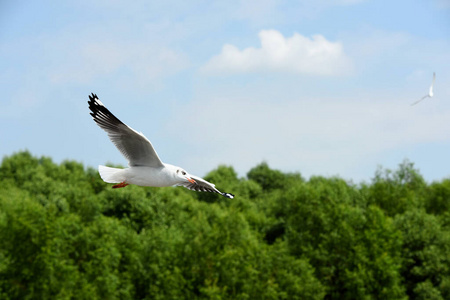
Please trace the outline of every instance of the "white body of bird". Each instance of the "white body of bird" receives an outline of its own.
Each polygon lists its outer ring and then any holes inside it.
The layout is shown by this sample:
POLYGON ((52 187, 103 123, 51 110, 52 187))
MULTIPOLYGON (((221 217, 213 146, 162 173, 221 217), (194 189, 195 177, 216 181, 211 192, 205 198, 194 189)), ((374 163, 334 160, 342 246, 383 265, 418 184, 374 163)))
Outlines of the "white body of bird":
POLYGON ((125 168, 125 169, 116 168, 99 165, 99 173, 103 181, 110 183, 119 183, 124 182, 131 184, 142 186, 163 187, 175 186, 180 184, 180 177, 176 173, 177 167, 165 163, 164 166, 155 168, 142 166, 125 168))

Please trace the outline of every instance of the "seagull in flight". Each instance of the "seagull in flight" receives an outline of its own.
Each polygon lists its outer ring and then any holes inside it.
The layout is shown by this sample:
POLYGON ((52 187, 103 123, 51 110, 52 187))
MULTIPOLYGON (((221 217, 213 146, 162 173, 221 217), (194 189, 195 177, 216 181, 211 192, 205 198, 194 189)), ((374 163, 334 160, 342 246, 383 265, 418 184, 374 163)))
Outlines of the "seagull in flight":
POLYGON ((98 98, 96 94, 92 93, 89 97, 88 105, 89 103, 90 114, 97 125, 105 131, 110 139, 117 148, 128 161, 129 167, 124 169, 114 168, 99 165, 99 173, 104 182, 111 183, 117 183, 111 188, 123 188, 130 184, 142 186, 162 187, 175 186, 182 186, 188 189, 201 192, 214 192, 231 199, 234 198, 234 194, 220 192, 213 184, 199 177, 189 174, 182 168, 168 164, 162 162, 149 140, 141 133, 133 129, 122 122, 109 111, 98 98))
POLYGON ((424 96, 420 99, 410 105, 412 106, 418 103, 426 98, 430 98, 434 96, 433 90, 434 82, 435 84, 435 79, 436 77, 434 72, 433 75, 433 79, 431 85, 429 89, 429 93, 428 94, 424 96))

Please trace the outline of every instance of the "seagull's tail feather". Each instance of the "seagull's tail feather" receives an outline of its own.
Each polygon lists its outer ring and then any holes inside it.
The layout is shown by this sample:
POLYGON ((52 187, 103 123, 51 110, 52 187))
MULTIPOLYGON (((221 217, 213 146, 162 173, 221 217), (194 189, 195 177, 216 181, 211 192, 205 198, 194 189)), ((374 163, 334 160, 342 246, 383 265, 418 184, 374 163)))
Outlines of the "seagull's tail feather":
POLYGON ((114 168, 101 165, 100 164, 98 168, 100 176, 102 180, 108 183, 118 183, 126 181, 125 174, 124 175, 125 170, 123 169, 114 168))

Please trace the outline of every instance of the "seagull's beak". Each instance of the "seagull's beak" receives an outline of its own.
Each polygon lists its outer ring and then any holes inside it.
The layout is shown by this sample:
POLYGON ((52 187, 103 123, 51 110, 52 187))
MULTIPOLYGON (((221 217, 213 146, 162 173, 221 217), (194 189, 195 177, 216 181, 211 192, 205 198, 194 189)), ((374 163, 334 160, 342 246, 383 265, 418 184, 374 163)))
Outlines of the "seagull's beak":
POLYGON ((187 180, 192 183, 194 184, 197 182, 193 179, 188 177, 186 177, 187 180))

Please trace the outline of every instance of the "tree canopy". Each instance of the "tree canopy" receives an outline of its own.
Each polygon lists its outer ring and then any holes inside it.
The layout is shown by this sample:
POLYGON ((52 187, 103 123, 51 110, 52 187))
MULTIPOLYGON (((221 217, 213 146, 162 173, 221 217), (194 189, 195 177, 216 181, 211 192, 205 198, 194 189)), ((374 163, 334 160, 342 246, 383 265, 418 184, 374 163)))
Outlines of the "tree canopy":
POLYGON ((245 178, 240 178, 231 166, 220 166, 205 177, 224 190, 231 191, 237 196, 232 200, 214 194, 193 192, 182 188, 158 188, 131 186, 121 189, 113 189, 101 180, 96 170, 68 160, 56 165, 49 157, 36 157, 25 151, 3 158, 0 169, 0 299, 409 299, 450 299, 450 178, 428 184, 411 162, 403 161, 396 170, 377 169, 371 182, 355 185, 337 177, 326 178, 318 176, 306 180, 298 173, 286 173, 272 169, 264 162, 250 170, 245 178))

